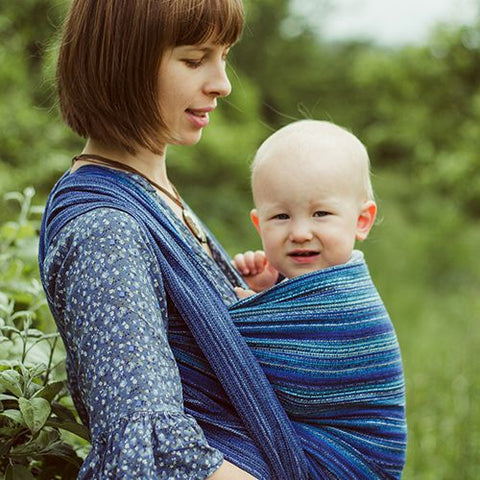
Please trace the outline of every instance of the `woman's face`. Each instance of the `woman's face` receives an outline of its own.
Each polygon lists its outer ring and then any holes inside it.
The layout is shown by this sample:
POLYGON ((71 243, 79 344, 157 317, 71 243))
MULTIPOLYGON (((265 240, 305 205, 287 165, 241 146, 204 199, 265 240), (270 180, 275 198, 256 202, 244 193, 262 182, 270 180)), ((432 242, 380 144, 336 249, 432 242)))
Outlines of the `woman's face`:
POLYGON ((200 140, 203 128, 209 124, 209 115, 217 106, 217 98, 227 96, 232 89, 226 73, 226 58, 229 50, 228 46, 215 44, 212 40, 201 44, 193 45, 177 46, 166 51, 159 70, 159 100, 162 117, 168 129, 169 137, 168 143, 186 145, 191 145, 196 143, 200 140))

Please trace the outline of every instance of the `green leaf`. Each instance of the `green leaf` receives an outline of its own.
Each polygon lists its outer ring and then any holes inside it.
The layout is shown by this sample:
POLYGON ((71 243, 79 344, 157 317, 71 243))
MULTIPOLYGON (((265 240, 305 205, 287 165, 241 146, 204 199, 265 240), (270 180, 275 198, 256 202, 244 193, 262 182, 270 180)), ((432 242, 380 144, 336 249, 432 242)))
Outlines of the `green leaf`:
POLYGON ((22 378, 20 374, 14 370, 8 370, 0 372, 0 385, 4 385, 5 389, 9 391, 15 395, 19 396, 19 397, 23 395, 22 386, 22 378))
POLYGON ((20 458, 28 456, 34 456, 50 454, 51 451, 55 448, 57 444, 62 442, 58 431, 53 429, 43 429, 30 441, 12 448, 9 453, 10 457, 15 458, 20 458))
POLYGON ((48 453, 49 456, 60 458, 73 465, 79 468, 83 462, 81 458, 79 458, 72 446, 64 442, 55 442, 51 447, 48 453))
POLYGON ((16 409, 18 406, 18 398, 15 396, 2 393, 0 393, 0 412, 2 412, 6 409, 16 409))
POLYGON ((10 395, 1 393, 0 396, 0 401, 12 400, 17 401, 18 401, 18 397, 14 396, 15 395, 10 395))
POLYGON ((27 468, 21 465, 8 465, 5 476, 5 480, 35 480, 35 477, 31 474, 27 468))
POLYGON ((0 311, 7 312, 11 310, 11 306, 8 295, 7 296, 4 292, 0 292, 0 311))
POLYGON ((19 230, 19 225, 15 222, 10 221, 3 224, 0 229, 0 235, 9 241, 14 240, 17 234, 18 228, 19 230))
POLYGON ((64 381, 58 381, 56 382, 50 383, 34 394, 33 397, 36 398, 38 397, 43 398, 50 402, 54 401, 53 400, 62 389, 64 385, 64 381))
POLYGON ((22 414, 19 410, 13 409, 10 409, 3 411, 0 415, 1 416, 8 418, 19 424, 23 426, 27 426, 24 418, 22 414))
POLYGON ((10 326, 2 326, 1 329, 2 332, 13 332, 19 334, 21 334, 21 331, 14 327, 10 326))
POLYGON ((51 411, 50 403, 46 400, 42 398, 37 398, 27 399, 22 396, 19 400, 19 407, 28 428, 29 428, 33 434, 40 430, 44 425, 50 415, 51 411))
POLYGON ((52 411, 58 418, 59 419, 63 421, 68 421, 75 422, 76 420, 75 415, 66 407, 57 402, 53 402, 51 405, 52 411))
POLYGON ((49 426, 66 430, 78 436, 91 443, 91 439, 89 429, 85 425, 78 423, 74 421, 69 421, 61 420, 51 417, 46 423, 47 426, 49 426))
POLYGON ((17 234, 17 239, 29 238, 35 235, 35 228, 32 223, 28 222, 27 222, 20 225, 17 234))

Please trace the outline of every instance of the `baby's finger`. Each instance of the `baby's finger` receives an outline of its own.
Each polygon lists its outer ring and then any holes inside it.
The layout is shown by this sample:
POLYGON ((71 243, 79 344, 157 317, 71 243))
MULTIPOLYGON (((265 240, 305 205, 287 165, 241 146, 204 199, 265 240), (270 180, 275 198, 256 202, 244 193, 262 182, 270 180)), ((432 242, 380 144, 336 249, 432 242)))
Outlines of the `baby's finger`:
POLYGON ((251 251, 247 251, 243 253, 244 257, 245 265, 250 274, 248 275, 256 275, 258 272, 258 270, 255 257, 255 252, 251 251))
POLYGON ((235 292, 237 296, 239 299, 243 299, 253 295, 256 293, 252 290, 247 289, 243 289, 239 287, 234 287, 235 292))
POLYGON ((263 250, 258 250, 254 252, 254 262, 257 273, 259 273, 263 271, 267 263, 267 261, 265 253, 263 250))
POLYGON ((243 253, 237 253, 233 258, 232 262, 236 269, 243 275, 248 275, 250 274, 250 270, 246 263, 245 256, 243 253))

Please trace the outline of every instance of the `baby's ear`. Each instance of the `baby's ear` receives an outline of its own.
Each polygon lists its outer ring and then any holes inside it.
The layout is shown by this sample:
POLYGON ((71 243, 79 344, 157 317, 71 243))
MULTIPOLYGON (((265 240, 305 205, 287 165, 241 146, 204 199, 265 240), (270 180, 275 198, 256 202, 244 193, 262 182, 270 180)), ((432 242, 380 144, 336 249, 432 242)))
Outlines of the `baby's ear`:
POLYGON ((366 239, 375 221, 376 216, 377 212, 377 206, 375 202, 371 200, 364 203, 360 212, 357 220, 356 233, 356 239, 362 241, 366 239))
POLYGON ((259 219, 257 210, 256 209, 252 209, 250 212, 250 217, 253 224, 259 233, 260 233, 259 219))

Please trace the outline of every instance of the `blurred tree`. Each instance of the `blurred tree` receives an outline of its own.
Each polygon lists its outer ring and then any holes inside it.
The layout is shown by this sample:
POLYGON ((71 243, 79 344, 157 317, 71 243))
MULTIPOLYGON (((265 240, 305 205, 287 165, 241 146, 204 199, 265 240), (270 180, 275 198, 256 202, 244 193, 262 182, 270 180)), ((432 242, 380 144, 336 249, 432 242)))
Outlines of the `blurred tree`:
POLYGON ((52 111, 54 104, 54 92, 52 78, 51 58, 54 45, 53 39, 58 29, 59 23, 65 12, 65 5, 53 0, 27 0, 20 2, 0 2, 0 41, 2 45, 0 52, 0 193, 34 183, 40 189, 50 187, 54 176, 58 174, 65 164, 65 151, 74 139, 66 131, 52 111))
MULTIPOLYGON (((325 43, 312 28, 308 21, 292 11, 292 0, 246 0, 247 23, 243 39, 233 50, 230 74, 235 89, 214 116, 215 129, 207 129, 204 141, 193 149, 172 149, 169 161, 173 175, 183 187, 187 199, 209 217, 214 213, 229 225, 234 205, 244 209, 249 207, 248 180, 248 162, 260 142, 274 129, 296 118, 312 117, 332 120, 351 129, 364 139, 371 153, 375 168, 393 168, 410 171, 419 188, 433 188, 439 195, 451 195, 461 210, 476 216, 480 210, 479 164, 476 160, 480 102, 478 87, 480 72, 480 26, 439 28, 427 45, 392 50, 366 43, 325 43), (212 192, 227 192, 232 199, 219 205, 213 201, 212 192)), ((67 4, 51 0, 27 0, 23 2, 3 2, 0 7, 0 39, 4 47, 0 53, 0 191, 34 183, 41 194, 45 193, 83 143, 58 121, 53 84, 56 35, 67 4)), ((328 14, 329 1, 315 2, 315 14, 328 14)))
POLYGON ((479 109, 480 93, 480 26, 457 28, 442 27, 437 29, 428 45, 419 47, 409 47, 397 52, 382 52, 366 50, 357 55, 352 65, 357 89, 365 92, 365 99, 371 103, 370 111, 360 125, 364 132, 364 137, 377 164, 411 171, 412 178, 419 182, 419 189, 428 189, 453 200, 461 211, 475 217, 480 213, 480 165, 477 152, 480 135, 479 109))

